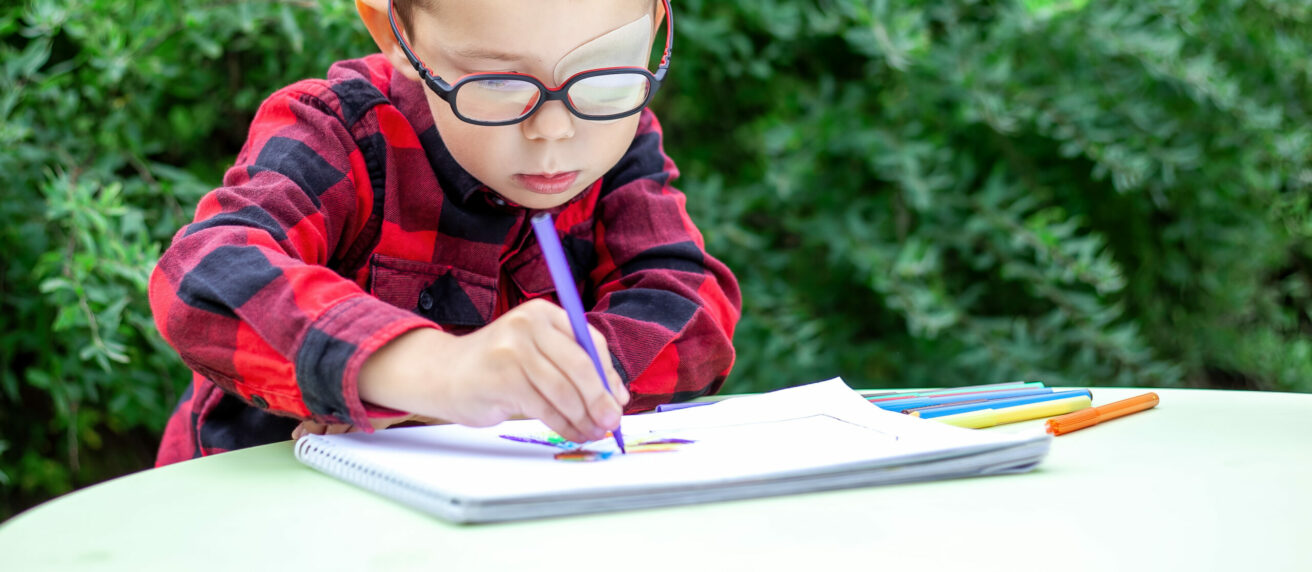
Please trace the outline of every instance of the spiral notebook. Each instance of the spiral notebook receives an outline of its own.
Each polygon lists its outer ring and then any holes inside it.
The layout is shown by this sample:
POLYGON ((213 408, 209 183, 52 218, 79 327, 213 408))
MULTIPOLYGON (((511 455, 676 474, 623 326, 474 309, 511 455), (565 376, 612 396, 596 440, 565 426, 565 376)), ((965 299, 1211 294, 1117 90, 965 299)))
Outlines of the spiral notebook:
POLYGON ((307 435, 296 442, 295 454, 301 462, 327 474, 419 510, 456 522, 490 522, 707 502, 916 481, 1024 472, 1034 468, 1047 454, 1051 437, 1039 431, 1019 434, 970 430, 885 411, 871 404, 837 378, 833 380, 756 395, 733 398, 702 407, 624 417, 623 426, 629 454, 619 454, 612 439, 580 444, 565 442, 539 421, 512 421, 484 429, 449 425, 388 429, 371 434, 307 435))

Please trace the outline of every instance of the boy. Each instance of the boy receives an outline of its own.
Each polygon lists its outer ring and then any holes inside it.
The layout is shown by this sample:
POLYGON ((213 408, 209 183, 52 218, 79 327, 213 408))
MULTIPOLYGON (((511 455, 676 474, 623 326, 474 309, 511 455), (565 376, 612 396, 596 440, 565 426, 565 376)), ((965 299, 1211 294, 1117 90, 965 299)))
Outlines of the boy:
POLYGON ((646 106, 669 62, 669 41, 656 76, 647 70, 653 36, 670 13, 666 0, 399 0, 356 0, 360 15, 382 53, 333 65, 326 80, 305 80, 272 94, 254 118, 246 144, 220 187, 201 199, 194 222, 180 230, 151 277, 150 296, 157 326, 195 374, 166 430, 157 465, 314 432, 370 431, 402 422, 452 422, 484 427, 514 417, 538 418, 570 441, 597 439, 618 425, 622 409, 634 411, 717 391, 733 364, 731 337, 741 308, 737 283, 725 265, 705 253, 701 236, 685 212, 683 195, 668 185, 678 172, 661 147, 659 124, 646 106), (589 312, 587 316, 615 395, 608 394, 572 334, 527 220, 540 211, 552 212, 589 312))

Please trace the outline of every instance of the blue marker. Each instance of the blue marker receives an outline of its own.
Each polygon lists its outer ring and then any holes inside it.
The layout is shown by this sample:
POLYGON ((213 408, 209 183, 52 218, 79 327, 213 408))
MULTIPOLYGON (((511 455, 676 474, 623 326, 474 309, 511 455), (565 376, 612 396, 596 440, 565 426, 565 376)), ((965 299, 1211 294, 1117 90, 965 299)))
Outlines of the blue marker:
MULTIPOLYGON (((549 213, 542 213, 532 217, 531 223, 538 242, 543 253, 560 302, 568 315, 576 341, 583 347, 590 357, 605 389, 613 395, 605 374, 604 369, 589 332, 584 310, 552 219, 549 213)), ((619 425, 611 432, 621 452, 626 453, 623 437, 619 425)))
POLYGON ((1087 390, 1069 390, 1044 394, 984 401, 958 405, 954 406, 950 405, 939 406, 932 409, 925 409, 918 412, 919 417, 930 418, 986 409, 1002 409, 1008 407, 1058 399, 1063 399, 1080 396, 1091 397, 1091 392, 1087 390))
POLYGON ((994 391, 986 393, 954 394, 935 396, 916 397, 905 399, 882 401, 872 401, 872 403, 886 410, 906 412, 906 410, 943 404, 979 400, 989 400, 1032 395, 1052 393, 1052 388, 1021 388, 1012 390, 994 391))

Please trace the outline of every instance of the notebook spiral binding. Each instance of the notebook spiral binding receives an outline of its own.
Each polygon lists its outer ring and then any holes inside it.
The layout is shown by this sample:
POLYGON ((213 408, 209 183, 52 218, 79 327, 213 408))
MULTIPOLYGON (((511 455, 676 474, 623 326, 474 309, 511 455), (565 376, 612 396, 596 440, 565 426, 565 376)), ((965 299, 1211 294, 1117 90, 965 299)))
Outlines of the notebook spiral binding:
POLYGON ((303 463, 359 487, 385 496, 410 507, 446 518, 458 519, 464 511, 460 501, 429 487, 369 467, 358 460, 337 450, 329 441, 322 439, 317 435, 305 435, 295 443, 295 456, 303 463))

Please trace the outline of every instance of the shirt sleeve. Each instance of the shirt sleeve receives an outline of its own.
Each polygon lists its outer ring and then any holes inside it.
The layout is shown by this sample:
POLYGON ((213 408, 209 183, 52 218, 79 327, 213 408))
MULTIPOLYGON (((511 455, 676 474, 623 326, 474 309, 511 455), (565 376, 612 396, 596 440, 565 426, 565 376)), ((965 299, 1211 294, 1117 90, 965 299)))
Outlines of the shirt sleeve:
POLYGON ((737 281, 728 268, 706 252, 702 235, 685 210, 686 196, 669 184, 679 174, 672 160, 663 152, 660 127, 654 115, 645 111, 632 147, 605 180, 597 209, 596 246, 599 260, 590 277, 596 287, 596 304, 588 316, 590 323, 606 336, 616 367, 631 391, 630 411, 648 410, 662 403, 685 400, 718 391, 734 362, 732 335, 741 311, 741 297, 737 281))
POLYGON ((157 327, 191 369, 252 405, 274 413, 326 423, 349 423, 370 431, 369 416, 396 413, 362 404, 357 392, 357 376, 364 359, 404 331, 436 324, 379 300, 331 268, 331 262, 347 250, 369 217, 374 194, 362 154, 344 121, 330 89, 305 81, 271 95, 262 105, 252 123, 247 142, 220 187, 201 198, 193 223, 183 227, 163 254, 150 279, 149 296, 157 327))

